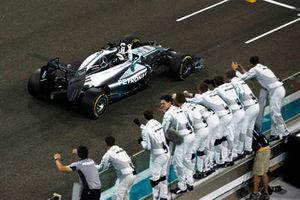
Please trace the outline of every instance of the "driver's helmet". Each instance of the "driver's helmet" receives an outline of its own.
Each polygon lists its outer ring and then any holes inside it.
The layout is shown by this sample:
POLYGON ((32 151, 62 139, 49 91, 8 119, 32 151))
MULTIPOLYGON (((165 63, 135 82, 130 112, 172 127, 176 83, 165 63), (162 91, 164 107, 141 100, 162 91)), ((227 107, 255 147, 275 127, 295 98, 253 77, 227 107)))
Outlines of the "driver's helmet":
POLYGON ((120 48, 119 53, 124 54, 126 53, 126 44, 125 43, 121 43, 120 46, 120 48))

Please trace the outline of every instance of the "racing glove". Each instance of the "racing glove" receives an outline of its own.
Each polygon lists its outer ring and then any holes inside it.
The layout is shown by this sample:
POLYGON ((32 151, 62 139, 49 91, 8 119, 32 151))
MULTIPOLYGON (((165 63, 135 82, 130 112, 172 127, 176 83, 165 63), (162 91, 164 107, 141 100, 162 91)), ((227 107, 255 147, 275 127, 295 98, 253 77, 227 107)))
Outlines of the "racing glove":
POLYGON ((141 126, 141 124, 138 118, 136 118, 132 121, 139 127, 141 126))
POLYGON ((139 139, 138 137, 138 142, 140 145, 143 140, 141 136, 139 139))

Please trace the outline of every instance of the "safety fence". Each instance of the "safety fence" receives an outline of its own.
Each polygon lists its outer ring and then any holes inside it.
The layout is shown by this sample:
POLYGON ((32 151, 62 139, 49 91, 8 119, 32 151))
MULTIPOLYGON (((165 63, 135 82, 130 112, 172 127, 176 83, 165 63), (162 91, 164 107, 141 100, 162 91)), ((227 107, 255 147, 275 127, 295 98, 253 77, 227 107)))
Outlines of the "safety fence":
MULTIPOLYGON (((137 153, 131 157, 134 164, 136 168, 137 174, 137 178, 131 190, 130 195, 130 199, 138 200, 139 199, 148 199, 151 195, 152 189, 150 185, 149 157, 150 157, 149 151, 144 151, 144 150, 137 153)), ((287 122, 296 118, 300 117, 300 72, 297 73, 283 80, 286 91, 286 96, 283 101, 282 110, 282 114, 285 121, 287 122)), ((101 200, 110 200, 113 192, 113 187, 117 178, 115 172, 113 168, 108 168, 110 169, 104 171, 99 174, 102 184, 102 189, 101 200)), ((270 111, 268 106, 266 106, 264 112, 262 123, 262 131, 265 133, 270 130, 271 119, 270 118, 270 111)), ((79 200, 80 186, 78 183, 74 183, 73 188, 72 200, 79 200)), ((173 168, 171 165, 168 181, 169 179, 169 184, 176 182, 176 176, 173 168)))

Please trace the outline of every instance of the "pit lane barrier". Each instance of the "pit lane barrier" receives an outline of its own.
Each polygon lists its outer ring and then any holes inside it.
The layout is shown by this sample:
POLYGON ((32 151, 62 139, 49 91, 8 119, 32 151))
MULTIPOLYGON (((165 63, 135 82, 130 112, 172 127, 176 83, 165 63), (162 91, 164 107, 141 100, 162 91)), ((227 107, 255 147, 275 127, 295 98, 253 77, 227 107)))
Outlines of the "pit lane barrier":
MULTIPOLYGON (((248 181, 252 176, 251 172, 254 155, 250 155, 245 158, 238 161, 231 167, 216 170, 216 172, 205 178, 195 182, 193 191, 184 193, 182 196, 177 196, 173 195, 171 199, 197 199, 206 200, 218 198, 236 187, 248 181)), ((295 133, 300 130, 300 71, 283 80, 286 91, 286 96, 283 101, 282 108, 282 115, 288 126, 291 133, 295 133)), ((150 178, 149 161, 149 151, 142 150, 131 157, 137 172, 137 178, 130 192, 130 199, 134 200, 147 199, 152 199, 152 190, 149 179, 150 178)), ((99 174, 102 184, 102 189, 101 200, 111 200, 112 195, 116 178, 114 169, 110 168, 99 174)), ((285 155, 283 141, 271 142, 271 147, 272 153, 270 163, 271 169, 280 163, 284 161, 285 155)), ((264 134, 268 135, 270 131, 270 125, 271 123, 269 106, 265 106, 262 122, 262 130, 264 134)), ((169 181, 169 187, 174 187, 177 181, 173 166, 171 166, 168 179, 169 181)), ((75 182, 73 185, 72 200, 79 200, 80 188, 80 184, 75 182)))

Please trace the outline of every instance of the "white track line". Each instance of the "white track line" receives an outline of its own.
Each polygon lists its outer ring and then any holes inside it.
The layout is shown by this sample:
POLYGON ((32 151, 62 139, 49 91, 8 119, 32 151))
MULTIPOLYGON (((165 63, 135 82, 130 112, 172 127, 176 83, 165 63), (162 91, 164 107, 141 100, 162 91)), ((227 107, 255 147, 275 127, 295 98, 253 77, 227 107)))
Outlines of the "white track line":
POLYGON ((185 16, 176 20, 178 22, 179 22, 195 15, 210 9, 216 6, 220 5, 229 1, 230 0, 224 0, 220 2, 212 5, 200 10, 185 16))
POLYGON ((267 2, 280 6, 294 10, 299 10, 299 8, 286 4, 282 3, 272 0, 265 0, 263 1, 267 2))
POLYGON ((287 23, 272 30, 267 32, 252 39, 245 42, 247 44, 248 44, 265 36, 272 33, 285 27, 294 23, 295 23, 300 20, 300 18, 297 18, 297 19, 287 23))

